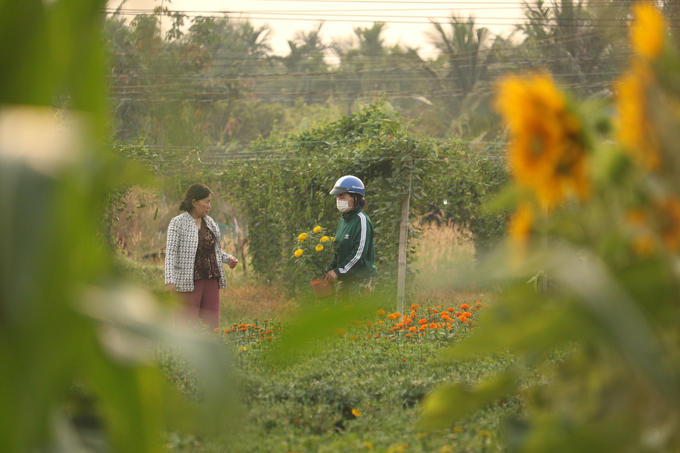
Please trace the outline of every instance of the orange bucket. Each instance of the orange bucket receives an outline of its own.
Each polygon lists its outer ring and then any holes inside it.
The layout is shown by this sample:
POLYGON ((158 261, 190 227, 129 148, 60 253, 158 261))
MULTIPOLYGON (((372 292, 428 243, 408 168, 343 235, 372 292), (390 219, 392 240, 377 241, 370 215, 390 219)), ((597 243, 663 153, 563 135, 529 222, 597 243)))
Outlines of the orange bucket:
POLYGON ((314 291, 315 295, 317 299, 321 299, 334 296, 334 288, 333 284, 328 282, 327 280, 322 279, 320 280, 315 280, 310 282, 314 291))

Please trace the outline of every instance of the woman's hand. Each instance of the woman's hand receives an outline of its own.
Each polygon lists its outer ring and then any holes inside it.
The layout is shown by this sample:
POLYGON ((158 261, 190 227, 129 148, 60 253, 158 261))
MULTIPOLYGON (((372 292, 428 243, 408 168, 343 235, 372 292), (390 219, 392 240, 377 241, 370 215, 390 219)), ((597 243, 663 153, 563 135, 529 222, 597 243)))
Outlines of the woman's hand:
POLYGON ((337 279, 337 274, 332 270, 328 272, 324 278, 326 280, 330 283, 334 283, 337 279))
POLYGON ((165 285, 165 291, 168 292, 174 292, 175 290, 175 285, 171 283, 172 284, 169 284, 165 285))
POLYGON ((232 256, 232 257, 229 258, 228 264, 229 268, 233 269, 234 268, 238 265, 238 259, 232 256))

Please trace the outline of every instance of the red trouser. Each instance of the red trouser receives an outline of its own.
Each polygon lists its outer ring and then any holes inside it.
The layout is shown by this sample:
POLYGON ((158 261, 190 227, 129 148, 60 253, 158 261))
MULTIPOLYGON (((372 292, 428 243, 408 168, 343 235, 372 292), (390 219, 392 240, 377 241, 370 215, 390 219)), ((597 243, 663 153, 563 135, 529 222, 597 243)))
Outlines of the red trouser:
POLYGON ((220 327, 220 311, 219 288, 219 281, 215 279, 203 279, 194 281, 194 290, 190 292, 181 293, 185 300, 184 319, 194 323, 200 319, 204 323, 209 325, 212 329, 220 327))

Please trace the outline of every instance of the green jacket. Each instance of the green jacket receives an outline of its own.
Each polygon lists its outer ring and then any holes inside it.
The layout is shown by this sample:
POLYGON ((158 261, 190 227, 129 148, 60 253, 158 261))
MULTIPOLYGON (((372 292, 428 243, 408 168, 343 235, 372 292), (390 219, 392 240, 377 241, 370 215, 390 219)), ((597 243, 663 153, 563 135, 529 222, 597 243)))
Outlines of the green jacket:
POLYGON ((341 281, 350 281, 368 278, 377 274, 379 270, 374 266, 375 258, 375 253, 373 241, 373 227, 369 218, 359 206, 351 212, 343 214, 336 231, 335 238, 338 245, 338 250, 334 255, 329 268, 333 270, 341 281))

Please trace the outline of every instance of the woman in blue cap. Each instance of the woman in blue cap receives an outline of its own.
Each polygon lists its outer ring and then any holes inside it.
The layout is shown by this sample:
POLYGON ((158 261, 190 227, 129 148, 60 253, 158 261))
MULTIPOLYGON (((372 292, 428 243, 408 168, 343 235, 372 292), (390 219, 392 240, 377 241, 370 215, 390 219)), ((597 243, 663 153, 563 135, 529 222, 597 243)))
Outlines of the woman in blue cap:
POLYGON ((366 203, 364 183, 355 176, 347 175, 339 179, 329 193, 336 196, 337 209, 343 213, 336 231, 335 238, 338 248, 329 266, 325 279, 332 283, 338 280, 337 298, 344 299, 369 295, 374 289, 375 277, 379 270, 374 266, 375 258, 375 253, 373 241, 373 226, 368 216, 362 211, 366 203))

